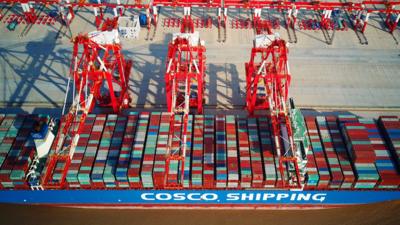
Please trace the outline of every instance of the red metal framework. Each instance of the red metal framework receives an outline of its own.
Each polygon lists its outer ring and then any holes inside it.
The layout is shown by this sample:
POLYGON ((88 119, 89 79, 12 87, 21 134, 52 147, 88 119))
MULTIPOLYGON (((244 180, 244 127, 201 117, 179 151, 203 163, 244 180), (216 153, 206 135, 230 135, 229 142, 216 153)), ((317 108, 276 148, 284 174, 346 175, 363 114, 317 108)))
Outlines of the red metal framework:
POLYGON ((190 15, 185 15, 182 20, 181 25, 181 30, 180 28, 181 33, 193 33, 194 31, 194 24, 192 19, 190 15))
POLYGON ((286 42, 272 35, 261 35, 256 37, 255 45, 252 49, 250 61, 245 64, 246 72, 247 95, 246 102, 247 109, 250 115, 254 115, 256 110, 267 111, 271 120, 272 128, 272 135, 276 149, 276 153, 280 158, 279 163, 279 167, 284 187, 301 187, 300 180, 300 176, 296 154, 290 118, 287 107, 288 99, 288 89, 290 84, 291 78, 288 65, 287 56, 288 50, 286 46, 286 42), (292 171, 287 180, 285 180, 285 168, 292 171))
MULTIPOLYGON (((61 9, 68 8, 68 13, 63 10, 59 10, 66 25, 70 23, 74 17, 74 8, 83 7, 88 7, 93 8, 95 13, 97 26, 100 24, 103 16, 102 12, 106 7, 114 9, 114 16, 122 15, 124 9, 146 9, 149 30, 153 19, 157 21, 157 6, 182 7, 187 8, 194 7, 215 8, 224 9, 233 7, 238 8, 252 9, 256 11, 266 8, 281 10, 285 10, 289 12, 292 10, 331 10, 342 9, 348 12, 356 11, 357 14, 366 13, 364 19, 357 18, 354 22, 354 27, 364 33, 368 22, 369 13, 385 13, 388 18, 392 13, 399 14, 400 10, 394 8, 400 5, 400 0, 345 1, 347 2, 324 0, 305 0, 301 1, 281 0, 227 0, 223 1, 219 0, 162 0, 146 1, 136 0, 132 2, 128 1, 123 3, 121 1, 109 2, 104 2, 100 0, 96 2, 85 0, 31 0, 28 5, 26 0, 0 0, 0 2, 11 4, 19 3, 25 7, 24 12, 26 21, 36 21, 36 15, 32 5, 37 4, 53 5, 57 6, 61 9), (100 15, 97 14, 97 10, 100 10, 100 15)), ((386 22, 390 32, 396 28, 398 23, 398 19, 394 20, 393 19, 386 22)), ((289 27, 296 22, 295 15, 291 20, 289 14, 287 23, 289 27)), ((322 23, 323 26, 329 23, 330 18, 324 16, 322 23)))
POLYGON ((390 33, 393 33, 394 31, 397 27, 399 23, 400 19, 400 12, 395 13, 395 12, 388 11, 387 14, 387 16, 385 22, 388 28, 390 33))
POLYGON ((120 1, 110 2, 82 0, 34 0, 30 1, 24 0, 1 0, 0 2, 8 3, 12 4, 29 2, 35 4, 58 5, 68 7, 68 6, 77 7, 99 7, 122 8, 128 9, 129 8, 149 8, 153 6, 191 7, 222 8, 234 7, 239 8, 263 8, 286 9, 292 9, 294 6, 299 9, 310 9, 314 10, 327 9, 339 9, 360 10, 365 9, 369 11, 374 11, 385 12, 389 9, 391 9, 395 6, 400 5, 400 1, 394 0, 347 1, 347 2, 324 0, 319 1, 317 0, 292 1, 288 0, 227 0, 223 1, 219 0, 158 0, 141 2, 141 0, 130 1, 123 3, 120 1))
POLYGON ((114 113, 118 113, 122 108, 127 108, 130 101, 128 94, 128 86, 130 70, 132 65, 132 61, 125 60, 121 52, 121 45, 113 40, 99 38, 105 33, 109 35, 113 32, 98 32, 90 36, 86 35, 80 35, 73 39, 74 44, 70 72, 73 81, 74 101, 68 113, 63 117, 64 125, 55 141, 56 144, 54 153, 49 157, 49 161, 45 175, 42 180, 43 186, 49 188, 63 186, 70 162, 72 158, 84 124, 87 114, 90 113, 96 104, 103 107, 111 107, 114 113), (55 165, 63 161, 65 164, 59 182, 52 182, 52 175, 55 165))
POLYGON ((167 151, 166 168, 166 187, 181 187, 183 178, 184 161, 186 154, 186 145, 188 121, 188 117, 191 109, 197 114, 203 113, 204 78, 205 74, 205 47, 200 44, 198 38, 192 38, 192 35, 197 36, 194 34, 187 34, 186 37, 178 36, 170 43, 167 56, 166 75, 165 73, 167 103, 168 111, 171 112, 169 140, 167 151), (172 184, 167 182, 168 178, 169 167, 171 160, 177 160, 180 165, 180 184, 172 184), (182 122, 182 132, 181 137, 174 137, 175 114, 183 115, 182 122), (173 139, 180 139, 180 145, 176 145, 172 146, 173 139))

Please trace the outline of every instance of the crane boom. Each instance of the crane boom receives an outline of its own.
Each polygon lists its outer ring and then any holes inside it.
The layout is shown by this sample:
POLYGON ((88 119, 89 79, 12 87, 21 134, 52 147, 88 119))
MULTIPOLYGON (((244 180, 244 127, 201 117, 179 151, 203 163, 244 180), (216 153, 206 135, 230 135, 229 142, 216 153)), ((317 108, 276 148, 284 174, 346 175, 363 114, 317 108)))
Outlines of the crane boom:
POLYGON ((288 94, 291 78, 287 57, 288 49, 285 41, 279 38, 278 34, 272 35, 262 34, 256 36, 251 54, 250 61, 245 64, 246 70, 247 95, 246 100, 246 106, 250 115, 254 116, 257 111, 267 112, 267 115, 270 119, 273 141, 276 150, 275 154, 279 159, 279 169, 283 187, 301 188, 301 175, 298 165, 300 161, 300 154, 297 149, 293 136, 292 124, 288 104, 288 94))
MULTIPOLYGON (((95 105, 112 108, 114 113, 118 113, 122 109, 128 107, 129 102, 128 85, 130 70, 132 65, 132 61, 124 59, 119 41, 118 33, 115 29, 111 31, 97 31, 83 35, 79 35, 73 39, 73 50, 70 71, 70 75, 73 80, 73 102, 67 114, 62 117, 63 122, 61 131, 57 136, 49 156, 47 169, 42 181, 44 187, 47 188, 59 187, 64 185, 66 175, 80 137, 81 132, 87 116, 93 109, 95 105), (60 178, 56 180, 52 178, 54 170, 57 164, 63 164, 62 174, 60 178)), ((66 95, 68 95, 67 89, 66 95)))

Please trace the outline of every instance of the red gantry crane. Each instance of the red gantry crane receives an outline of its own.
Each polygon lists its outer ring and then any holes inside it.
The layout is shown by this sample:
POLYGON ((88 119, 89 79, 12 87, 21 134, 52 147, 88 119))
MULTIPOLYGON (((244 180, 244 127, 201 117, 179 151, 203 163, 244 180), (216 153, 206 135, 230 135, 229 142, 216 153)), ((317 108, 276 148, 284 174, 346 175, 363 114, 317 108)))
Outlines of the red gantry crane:
POLYGON ((287 46, 285 41, 280 39, 277 35, 256 35, 251 54, 250 61, 245 64, 246 72, 247 95, 246 100, 246 106, 250 115, 253 116, 256 110, 267 111, 267 115, 270 119, 272 128, 272 136, 276 151, 276 154, 279 158, 279 168, 282 179, 282 187, 301 188, 301 177, 298 166, 299 158, 294 141, 288 104, 288 91, 291 80, 287 57, 288 51, 287 46), (287 177, 285 174, 286 170, 290 171, 287 177))
POLYGON ((45 188, 59 187, 64 185, 66 175, 77 144, 87 115, 91 112, 95 105, 106 107, 111 107, 114 113, 118 113, 122 108, 127 108, 130 100, 128 93, 128 84, 132 61, 124 59, 119 41, 118 34, 116 30, 101 32, 97 31, 93 32, 88 35, 79 35, 73 39, 74 48, 73 46, 71 67, 66 96, 67 97, 71 78, 73 87, 73 102, 68 113, 62 117, 61 132, 56 138, 49 156, 47 169, 42 179, 42 183, 45 188), (60 170, 59 166, 63 166, 61 177, 53 178, 53 174, 55 170, 60 170))
MULTIPOLYGON (((298 11, 324 11, 321 21, 323 29, 329 25, 331 20, 332 10, 341 10, 356 16, 350 19, 352 22, 354 30, 359 38, 365 39, 364 32, 368 23, 370 13, 382 13, 386 15, 386 23, 388 30, 391 35, 397 27, 400 20, 400 10, 398 9, 400 1, 396 0, 370 0, 366 1, 358 0, 339 1, 327 0, 306 0, 302 1, 286 0, 180 0, 126 1, 124 2, 119 0, 111 1, 95 0, 97 1, 79 0, 0 0, 0 3, 4 3, 10 5, 19 5, 23 8, 24 17, 27 23, 34 24, 38 18, 35 6, 52 5, 57 7, 61 18, 67 26, 71 23, 75 16, 75 12, 80 8, 84 7, 93 9, 96 19, 95 23, 98 27, 101 23, 106 9, 112 9, 115 20, 127 10, 134 9, 146 10, 147 23, 149 32, 152 24, 156 24, 158 13, 160 7, 184 7, 184 13, 183 23, 185 27, 190 27, 193 22, 190 16, 191 7, 208 8, 214 8, 218 10, 218 23, 219 41, 225 42, 220 33, 222 27, 225 31, 224 38, 226 38, 227 14, 227 8, 239 8, 252 10, 254 15, 254 24, 256 28, 264 26, 261 19, 262 10, 266 8, 281 11, 284 15, 287 29, 290 37, 289 42, 297 42, 295 30, 295 25, 298 11)), ((367 40, 361 40, 362 44, 367 44, 367 40)))
POLYGON ((191 111, 197 114, 203 114, 203 108, 204 83, 205 71, 205 49, 204 44, 200 41, 198 32, 192 33, 175 33, 173 39, 169 45, 166 63, 166 72, 165 76, 166 86, 167 104, 168 110, 171 114, 170 124, 169 139, 166 158, 166 168, 165 187, 178 188, 182 186, 184 163, 186 152, 186 148, 188 121, 188 116, 191 111), (179 171, 178 182, 169 182, 168 175, 171 162, 179 164, 179 171), (175 115, 182 115, 182 124, 176 127, 183 130, 177 132, 175 129, 176 122, 175 115), (175 132, 181 133, 180 137, 175 135, 175 132))

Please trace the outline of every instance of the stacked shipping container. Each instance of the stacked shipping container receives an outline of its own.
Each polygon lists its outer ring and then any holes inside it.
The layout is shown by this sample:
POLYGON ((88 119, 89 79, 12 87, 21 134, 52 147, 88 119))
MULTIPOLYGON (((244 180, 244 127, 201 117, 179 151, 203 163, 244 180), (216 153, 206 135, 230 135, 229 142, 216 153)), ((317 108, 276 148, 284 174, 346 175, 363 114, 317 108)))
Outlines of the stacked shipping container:
POLYGON ((315 118, 317 121, 320 138, 323 144, 323 148, 326 155, 328 165, 330 169, 331 179, 329 186, 331 188, 340 188, 341 185, 343 181, 343 175, 336 152, 335 152, 332 139, 328 129, 327 122, 324 116, 319 116, 315 118))
POLYGON ((264 186, 264 175, 261 150, 260 141, 258 133, 257 120, 254 118, 249 118, 248 121, 249 146, 249 147, 251 159, 252 177, 252 187, 256 188, 260 188, 264 186))
POLYGON ((97 115, 93 125, 89 140, 80 166, 78 174, 78 178, 81 188, 90 189, 92 186, 92 181, 90 176, 98 149, 106 120, 106 115, 97 115))
POLYGON ((368 137, 368 134, 364 125, 358 122, 358 119, 355 117, 351 117, 343 118, 338 118, 341 123, 342 129, 342 133, 345 139, 348 153, 351 159, 354 171, 356 174, 356 181, 353 188, 374 188, 377 183, 379 179, 379 175, 374 164, 375 160, 375 154, 370 141, 368 137))
POLYGON ((342 189, 347 189, 351 188, 355 180, 355 176, 352 167, 350 159, 347 154, 346 146, 342 138, 337 121, 337 118, 332 116, 327 116, 329 117, 326 117, 327 124, 332 140, 334 149, 337 155, 343 175, 343 181, 340 187, 342 189))
POLYGON ((225 129, 226 123, 225 116, 223 115, 217 115, 215 121, 216 125, 215 126, 216 130, 215 134, 216 138, 215 142, 216 150, 216 165, 215 163, 216 171, 216 176, 215 174, 216 180, 216 187, 219 188, 225 188, 227 185, 227 180, 228 176, 227 173, 226 152, 227 145, 226 142, 226 137, 227 137, 225 129))
POLYGON ((359 119, 360 123, 364 124, 373 148, 375 155, 375 165, 379 174, 380 178, 377 188, 384 188, 382 189, 391 188, 397 188, 400 183, 400 178, 396 169, 395 165, 390 156, 390 153, 388 149, 385 145, 384 141, 380 133, 374 120, 372 119, 359 119))
POLYGON ((275 164, 275 158, 273 149, 270 130, 269 126, 269 122, 267 118, 265 117, 260 117, 262 118, 258 118, 259 132, 261 147, 262 151, 264 174, 264 187, 267 188, 271 188, 275 187, 277 180, 278 175, 280 178, 280 174, 277 170, 277 168, 275 164))
POLYGON ((239 175, 238 154, 237 139, 236 130, 235 117, 231 115, 227 115, 226 118, 226 129, 227 151, 227 164, 228 180, 227 187, 230 188, 237 188, 239 184, 239 175))
MULTIPOLYGON (((107 115, 89 115, 86 120, 66 177, 69 188, 77 189, 150 188, 163 188, 165 183, 166 159, 168 140, 172 145, 171 152, 181 156, 183 140, 182 116, 178 115, 171 117, 170 113, 131 113, 127 116, 107 115), (170 118, 174 119, 174 127, 170 127, 170 118)), ((183 188, 280 188, 282 184, 278 164, 279 160, 274 149, 270 131, 269 121, 266 117, 253 118, 220 115, 214 116, 190 115, 188 119, 185 160, 183 166, 183 188)), ((396 145, 396 125, 400 125, 398 118, 391 117, 381 118, 380 123, 384 131, 381 135, 374 120, 360 119, 353 116, 327 117, 306 117, 306 124, 310 134, 312 148, 308 153, 307 176, 305 189, 336 189, 363 188, 396 189, 400 181, 396 166, 395 159, 386 146, 383 137, 387 138, 391 151, 396 145)), ((32 142, 27 142, 33 126, 40 120, 38 116, 0 116, 0 150, 1 155, 0 182, 2 188, 26 189, 28 187, 24 179, 35 154, 32 142)), ((180 160, 171 160, 167 184, 178 185, 181 181, 180 160)), ((56 165, 52 175, 53 183, 59 183, 64 170, 64 162, 60 161, 56 165)), ((77 122, 73 123, 72 130, 76 129, 77 122)))
POLYGON ((131 188, 138 188, 142 187, 142 183, 140 179, 141 162, 142 162, 143 153, 146 141, 148 122, 150 114, 148 113, 141 113, 139 116, 138 124, 137 125, 135 137, 131 152, 130 153, 130 161, 128 169, 128 177, 129 183, 131 188))
POLYGON ((329 187, 329 184, 331 180, 331 177, 329 169, 324 150, 323 149, 320 137, 319 137, 317 125, 314 117, 306 117, 305 119, 311 143, 312 148, 310 149, 313 153, 315 158, 316 165, 318 170, 319 178, 318 186, 316 186, 320 189, 324 189, 329 187))
POLYGON ((159 128, 160 121, 160 117, 161 113, 152 113, 150 117, 149 127, 148 127, 146 144, 145 146, 141 170, 141 178, 142 184, 144 188, 153 188, 154 186, 153 175, 153 170, 156 148, 157 140, 159 128))
POLYGON ((128 117, 128 118, 125 130, 119 155, 116 167, 116 171, 115 174, 117 186, 119 188, 129 188, 128 171, 129 166, 130 162, 130 158, 131 152, 135 137, 138 119, 138 114, 136 113, 131 113, 128 117))
POLYGON ((187 133, 186 140, 186 150, 184 164, 184 170, 183 183, 183 187, 188 188, 190 187, 191 176, 190 171, 191 167, 192 149, 192 142, 193 122, 193 117, 192 115, 188 115, 187 122, 187 130, 186 135, 187 133))
POLYGON ((247 118, 245 117, 239 116, 237 119, 238 137, 239 151, 240 173, 240 187, 245 188, 250 188, 251 186, 252 176, 250 154, 249 147, 249 143, 247 123, 247 118))
POLYGON ((78 177, 79 171, 80 166, 85 153, 86 148, 89 141, 91 132, 94 122, 96 118, 96 115, 92 114, 91 114, 86 117, 86 119, 82 129, 82 132, 79 139, 70 165, 67 174, 66 179, 69 185, 69 188, 80 188, 80 185, 78 177))
POLYGON ((154 185, 156 188, 160 188, 164 186, 164 182, 166 170, 166 158, 168 142, 170 128, 170 124, 171 114, 169 113, 162 113, 161 116, 160 121, 160 125, 157 143, 155 156, 154 160, 153 177, 154 185))
POLYGON ((213 188, 214 186, 214 169, 215 165, 214 161, 215 155, 215 147, 214 143, 215 143, 214 133, 215 135, 214 117, 213 115, 205 115, 204 118, 204 146, 203 173, 203 187, 206 188, 213 188))
MULTIPOLYGON (((170 137, 169 136, 171 143, 170 154, 179 157, 181 154, 181 150, 182 144, 181 140, 182 130, 182 116, 180 115, 176 115, 175 114, 174 119, 173 127, 171 127, 172 131, 170 137)), ((182 161, 178 159, 172 159, 169 161, 167 179, 167 184, 171 186, 176 186, 180 185, 181 169, 181 163, 182 161)))
POLYGON ((398 117, 396 116, 391 116, 389 117, 380 117, 379 119, 379 123, 388 145, 387 145, 391 151, 393 157, 395 161, 397 166, 397 170, 400 171, 400 121, 398 117))
POLYGON ((191 172, 192 176, 191 177, 191 183, 193 188, 201 188, 203 185, 203 154, 204 150, 203 146, 204 146, 203 140, 204 130, 204 116, 202 115, 195 115, 194 123, 193 138, 193 146, 192 157, 191 172))
POLYGON ((120 154, 120 151, 125 131, 126 121, 127 123, 127 117, 123 116, 118 116, 116 123, 116 127, 114 129, 113 135, 110 146, 104 170, 103 182, 104 182, 106 187, 109 188, 116 188, 117 186, 115 174, 118 158, 120 154))
POLYGON ((18 115, 20 116, 11 115, 11 116, 4 118, 2 124, 4 128, 9 128, 2 142, 0 152, 0 183, 2 187, 7 188, 15 188, 13 183, 10 178, 10 177, 15 160, 21 149, 23 148, 24 142, 27 137, 26 131, 26 127, 23 127, 24 125, 25 116, 18 115), (18 132, 19 134, 20 129, 23 134, 19 138, 18 132))

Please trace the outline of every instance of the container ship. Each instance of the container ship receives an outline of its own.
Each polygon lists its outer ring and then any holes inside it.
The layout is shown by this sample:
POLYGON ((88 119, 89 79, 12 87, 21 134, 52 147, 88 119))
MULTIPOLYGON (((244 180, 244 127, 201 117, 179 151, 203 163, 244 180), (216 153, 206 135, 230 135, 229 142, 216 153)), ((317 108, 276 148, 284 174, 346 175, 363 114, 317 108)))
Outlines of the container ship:
MULTIPOLYGON (((289 96, 291 77, 288 61, 289 56, 286 42, 258 17, 261 12, 253 1, 249 1, 255 9, 254 26, 258 27, 248 63, 244 61, 246 78, 246 115, 204 113, 204 102, 206 67, 206 46, 195 29, 188 5, 182 3, 185 8, 185 14, 180 23, 180 32, 174 34, 169 44, 165 62, 165 84, 167 108, 164 112, 144 111, 139 112, 129 107, 131 99, 129 95, 128 84, 132 61, 124 57, 120 40, 121 33, 133 36, 134 29, 117 30, 118 20, 96 20, 99 24, 97 31, 79 35, 73 38, 72 60, 66 98, 69 92, 73 92, 72 105, 64 105, 62 118, 57 118, 43 114, 0 114, 0 203, 32 204, 83 207, 255 207, 294 208, 332 207, 379 202, 400 199, 400 119, 396 116, 381 116, 375 119, 363 118, 352 115, 322 116, 303 115, 289 96), (109 108, 111 113, 93 113, 94 108, 109 108)), ((224 10, 220 10, 218 27, 224 27, 224 10)), ((294 20, 296 15, 290 10, 288 18, 294 20)), ((219 3, 210 2, 207 7, 217 7, 219 3)), ((344 7, 337 5, 312 6, 317 7, 344 7)), ((32 19, 31 10, 27 10, 27 18, 32 19)), ((73 10, 65 18, 73 19, 73 10)), ((309 3, 298 3, 301 7, 309 3)), ((242 6, 234 1, 233 5, 242 6)), ((290 5, 282 4, 283 8, 290 5)))

